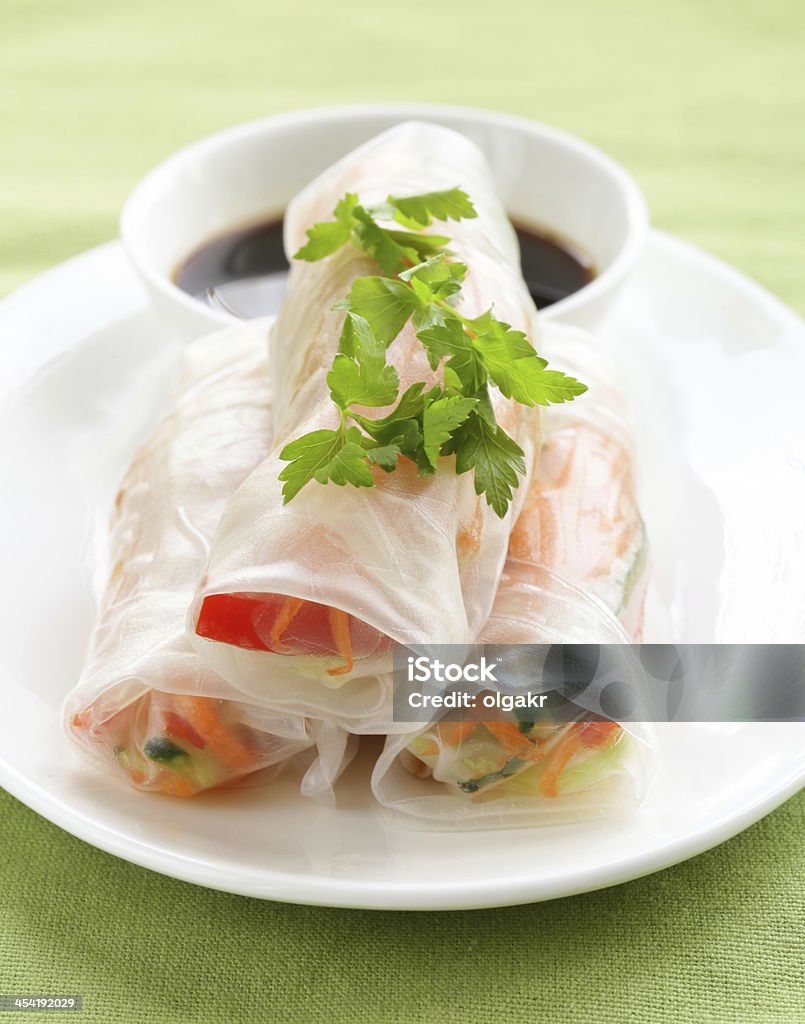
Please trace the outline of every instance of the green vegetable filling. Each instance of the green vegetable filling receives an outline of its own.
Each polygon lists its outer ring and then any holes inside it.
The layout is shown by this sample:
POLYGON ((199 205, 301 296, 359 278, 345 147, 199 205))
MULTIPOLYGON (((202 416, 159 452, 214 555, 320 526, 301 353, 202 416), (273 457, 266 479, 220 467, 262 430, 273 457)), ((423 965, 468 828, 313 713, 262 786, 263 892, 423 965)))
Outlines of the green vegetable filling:
POLYGON ((473 794, 493 783, 506 779, 520 772, 529 763, 519 758, 512 758, 498 771, 487 774, 479 778, 465 781, 459 781, 457 785, 463 792, 473 794))
POLYGON ((170 764, 178 758, 186 758, 189 756, 186 751, 169 739, 165 737, 154 737, 146 741, 143 749, 146 756, 152 760, 162 763, 170 764))

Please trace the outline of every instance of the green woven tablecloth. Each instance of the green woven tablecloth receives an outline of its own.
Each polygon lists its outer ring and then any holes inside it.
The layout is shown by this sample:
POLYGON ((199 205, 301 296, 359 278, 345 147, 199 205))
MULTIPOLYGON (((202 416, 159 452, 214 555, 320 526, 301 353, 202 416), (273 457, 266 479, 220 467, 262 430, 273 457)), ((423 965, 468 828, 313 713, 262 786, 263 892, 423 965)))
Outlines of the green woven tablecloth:
MULTIPOLYGON (((0 294, 70 255, 114 236, 121 200, 146 169, 174 148, 229 123, 291 108, 343 101, 420 99, 496 107, 554 122, 601 145, 631 169, 646 192, 654 222, 730 260, 804 311, 805 182, 805 7, 797 0, 641 0, 576 0, 548 5, 535 0, 367 2, 239 0, 171 4, 161 0, 1 0, 0 19, 0 294)), ((90 1021, 367 1021, 436 1022, 805 1021, 805 794, 735 839, 692 862, 613 890, 516 909, 428 915, 353 912, 284 906, 209 892, 132 867, 77 841, 0 792, 0 993, 81 992, 90 1021)))

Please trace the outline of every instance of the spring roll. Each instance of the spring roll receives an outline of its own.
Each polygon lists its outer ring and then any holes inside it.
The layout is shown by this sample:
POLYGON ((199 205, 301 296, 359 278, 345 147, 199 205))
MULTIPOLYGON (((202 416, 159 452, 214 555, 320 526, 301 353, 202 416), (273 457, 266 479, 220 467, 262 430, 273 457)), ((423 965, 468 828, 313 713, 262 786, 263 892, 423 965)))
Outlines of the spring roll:
MULTIPOLYGON (((527 491, 542 420, 538 412, 509 400, 492 388, 495 417, 525 452, 526 473, 504 518, 499 518, 475 491, 472 473, 457 475, 452 460, 442 459, 434 476, 417 477, 416 467, 403 459, 392 474, 373 469, 376 487, 365 488, 308 483, 290 503, 283 505, 280 451, 287 442, 311 430, 337 427, 338 415, 330 401, 327 374, 339 344, 344 315, 331 311, 359 276, 378 273, 378 266, 352 245, 318 263, 293 261, 287 297, 277 322, 271 348, 275 393, 275 447, 229 501, 211 547, 207 575, 198 593, 190 620, 199 652, 217 673, 290 712, 328 717, 358 732, 385 732, 391 727, 386 683, 392 641, 407 645, 472 642, 487 619, 506 557, 511 529, 527 491)), ((451 235, 450 249, 470 268, 463 287, 461 313, 476 317, 494 305, 495 316, 525 331, 534 344, 538 339, 536 311, 521 274, 516 236, 496 195, 491 174, 479 149, 464 136, 432 124, 406 123, 387 132, 340 160, 292 201, 285 216, 285 248, 291 260, 312 224, 330 218, 336 202, 347 192, 356 193, 365 204, 459 185, 471 196, 478 218, 435 226, 451 235)), ((401 393, 412 381, 438 381, 409 322, 389 348, 389 361, 399 370, 401 393)))
POLYGON ((139 789, 185 797, 234 782, 263 769, 284 764, 305 751, 314 755, 318 741, 322 757, 307 775, 303 788, 311 795, 326 795, 347 756, 347 738, 330 726, 270 710, 215 674, 195 653, 186 634, 187 610, 206 561, 209 541, 227 498, 267 453, 271 435, 271 406, 265 347, 266 327, 258 325, 222 332, 188 346, 184 360, 184 379, 176 404, 135 457, 117 494, 108 546, 110 573, 103 593, 83 675, 63 706, 66 732, 93 761, 112 768, 139 789))
MULTIPOLYGON (((553 644, 628 644, 640 636, 647 575, 646 537, 635 494, 632 451, 622 400, 606 362, 592 339, 571 329, 552 328, 546 344, 556 365, 581 374, 590 387, 582 402, 548 411, 540 462, 510 541, 509 554, 492 613, 480 637, 482 643, 540 645, 543 651, 553 644)), ((381 804, 434 826, 465 828, 574 820, 606 814, 634 805, 643 792, 648 774, 651 731, 647 726, 602 721, 580 710, 577 720, 528 722, 516 713, 499 715, 497 721, 436 721, 413 737, 390 736, 373 773, 373 791, 381 804)), ((639 673, 630 685, 640 686, 639 673)))

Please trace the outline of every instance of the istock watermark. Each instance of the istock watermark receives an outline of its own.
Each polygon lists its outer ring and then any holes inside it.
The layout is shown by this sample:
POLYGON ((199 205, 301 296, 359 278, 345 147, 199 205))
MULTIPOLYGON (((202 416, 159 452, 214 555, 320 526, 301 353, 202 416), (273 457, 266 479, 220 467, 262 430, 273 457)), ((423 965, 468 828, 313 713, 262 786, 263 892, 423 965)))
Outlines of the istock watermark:
POLYGON ((431 645, 413 650, 402 646, 394 650, 394 720, 398 722, 428 722, 437 710, 454 720, 507 721, 513 717, 531 722, 571 720, 582 716, 622 722, 668 722, 805 721, 805 645, 694 645, 499 644, 493 645, 431 645))
POLYGON ((433 659, 425 655, 416 658, 408 656, 408 682, 425 683, 432 681, 443 682, 497 683, 495 673, 496 663, 490 664, 483 655, 478 663, 470 662, 463 664, 456 662, 448 662, 444 663, 437 658, 433 659))

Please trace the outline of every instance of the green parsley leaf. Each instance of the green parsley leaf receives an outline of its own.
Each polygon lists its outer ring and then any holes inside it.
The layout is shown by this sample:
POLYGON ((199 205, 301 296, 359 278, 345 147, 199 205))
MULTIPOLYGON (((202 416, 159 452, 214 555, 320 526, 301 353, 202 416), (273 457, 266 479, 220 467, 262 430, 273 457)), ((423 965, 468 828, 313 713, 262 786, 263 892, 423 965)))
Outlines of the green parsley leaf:
MULTIPOLYGON (((400 279, 409 282, 423 302, 435 302, 442 299, 447 299, 461 291, 461 284, 467 272, 467 266, 459 261, 446 263, 446 253, 439 253, 399 274, 400 279)), ((439 320, 444 319, 443 315, 434 319, 439 320)))
POLYGON ((472 340, 473 347, 478 352, 491 379, 505 396, 527 406, 544 405, 570 400, 585 391, 586 387, 575 379, 555 370, 548 370, 546 361, 539 357, 523 332, 511 329, 509 325, 495 319, 486 332, 472 340))
POLYGON ((394 445, 399 448, 400 453, 413 461, 418 462, 418 456, 422 448, 422 431, 419 417, 393 421, 380 428, 370 430, 369 433, 378 440, 390 445, 394 445))
POLYGON ((372 447, 366 447, 367 438, 363 440, 367 458, 386 472, 392 472, 396 467, 401 450, 398 444, 394 443, 372 447))
POLYGON ((429 226, 434 219, 439 221, 469 219, 477 218, 477 213, 467 194, 458 187, 446 190, 405 197, 388 196, 387 203, 395 210, 395 219, 404 224, 420 228, 429 226))
POLYGON ((432 402, 423 411, 423 444, 424 454, 430 466, 435 467, 442 447, 450 438, 452 434, 467 418, 477 404, 476 399, 457 396, 441 397, 432 402))
POLYGON ((327 376, 327 382, 334 402, 345 410, 354 405, 370 407, 381 407, 389 405, 395 401, 399 387, 399 378, 395 368, 375 359, 371 359, 358 363, 340 352, 335 357, 332 367, 327 376))
POLYGON ((509 435, 499 426, 493 426, 473 411, 454 434, 443 450, 443 454, 456 453, 456 471, 460 474, 474 469, 474 485, 476 493, 484 495, 488 504, 501 519, 505 516, 513 495, 513 490, 519 486, 518 475, 524 475, 526 470, 523 451, 509 435))
POLYGON ((401 397, 395 409, 385 417, 376 419, 371 422, 377 430, 395 422, 414 418, 423 411, 426 401, 424 394, 425 382, 417 382, 408 387, 401 397))
POLYGON ((418 261, 427 259, 431 255, 441 252, 447 253, 446 247, 450 241, 450 237, 430 234, 426 235, 392 229, 384 229, 392 239, 404 248, 415 250, 418 254, 418 261))
POLYGON ((497 427, 497 422, 492 404, 488 386, 486 384, 476 392, 475 397, 478 403, 475 412, 480 418, 486 421, 493 429, 497 427))
POLYGON ((286 445, 280 455, 288 464, 281 472, 284 500, 289 501, 310 480, 373 487, 372 465, 391 473, 403 456, 414 462, 420 475, 433 475, 440 456, 455 454, 457 474, 474 470, 474 486, 500 517, 504 516, 525 468, 523 451, 497 422, 489 388, 493 383, 504 396, 528 406, 570 400, 587 389, 573 378, 549 369, 523 333, 496 319, 491 309, 476 318, 463 317, 458 308, 462 285, 468 269, 448 248, 449 237, 421 232, 436 220, 457 220, 478 216, 466 193, 457 188, 406 197, 394 197, 368 208, 361 205, 356 195, 348 194, 337 204, 332 221, 314 224, 297 256, 310 261, 324 258, 350 242, 378 263, 385 276, 368 275, 354 280, 349 294, 332 308, 346 312, 336 357, 327 376, 332 401, 340 409, 342 422, 338 430, 316 430, 286 445), (442 369, 443 384, 425 390, 425 381, 412 384, 400 398, 397 370, 386 362, 387 350, 411 318, 432 370, 442 369), (386 416, 370 419, 354 407, 380 408, 398 403, 386 416), (406 230, 386 226, 395 221, 406 230))
POLYGON ((334 212, 335 221, 317 223, 307 230, 308 242, 294 254, 294 258, 314 262, 332 254, 349 241, 353 227, 352 212, 358 205, 358 195, 348 194, 337 205, 334 212))
POLYGON ((560 371, 549 369, 542 369, 538 383, 533 384, 532 395, 536 404, 544 405, 551 404, 560 404, 574 399, 588 390, 587 386, 575 378, 560 371))
POLYGON ((375 359, 385 363, 386 346, 379 342, 366 319, 355 313, 348 312, 344 322, 339 343, 339 352, 356 359, 360 362, 375 359))
POLYGON ((420 302, 410 287, 403 282, 377 276, 364 276, 354 280, 349 295, 332 307, 339 310, 343 309, 357 314, 365 319, 377 339, 384 347, 388 347, 397 336, 420 302))
POLYGON ((430 398, 431 392, 424 394, 424 382, 417 382, 406 390, 400 398, 396 407, 387 416, 371 419, 361 416, 353 416, 367 433, 381 444, 396 444, 404 454, 412 458, 421 445, 422 434, 420 422, 424 409, 430 398))
POLYGON ((361 444, 361 434, 357 427, 336 430, 320 429, 301 436, 284 447, 280 453, 280 459, 289 463, 279 474, 279 479, 284 482, 283 502, 287 504, 311 479, 323 484, 331 481, 340 486, 347 484, 368 487, 374 486, 374 479, 365 458, 366 454, 361 444))
POLYGON ((362 206, 357 206, 352 214, 355 219, 354 237, 359 246, 378 263, 385 274, 394 274, 419 261, 419 251, 415 248, 400 244, 389 231, 379 226, 367 211, 362 206))
POLYGON ((417 277, 412 277, 410 284, 415 294, 423 306, 435 301, 436 295, 425 281, 417 277))
POLYGON ((448 391, 462 392, 462 382, 458 375, 449 365, 445 365, 443 372, 444 388, 448 391))
POLYGON ((415 278, 420 277, 420 279, 425 280, 428 269, 444 262, 444 254, 439 253, 418 264, 407 269, 399 274, 399 278, 409 284, 415 278))
POLYGON ((316 223, 306 231, 308 242, 295 253, 294 258, 311 262, 317 261, 335 252, 346 244, 350 237, 351 228, 336 221, 316 223))
POLYGON ((472 395, 486 383, 486 371, 481 358, 460 321, 455 316, 447 316, 442 321, 417 332, 417 336, 425 348, 431 368, 436 369, 443 358, 448 357, 447 367, 461 380, 462 390, 467 394, 472 395))
POLYGON ((425 386, 424 381, 420 381, 405 390, 394 408, 388 415, 372 420, 364 416, 357 416, 353 418, 373 437, 384 444, 399 443, 404 452, 416 447, 421 436, 419 422, 428 400, 423 393, 425 386))
POLYGON ((421 308, 416 311, 417 317, 416 328, 442 322, 445 318, 445 311, 439 303, 443 299, 448 299, 460 291, 461 283, 467 271, 466 265, 459 262, 445 263, 446 253, 439 253, 400 273, 399 278, 411 286, 421 303, 421 308))

